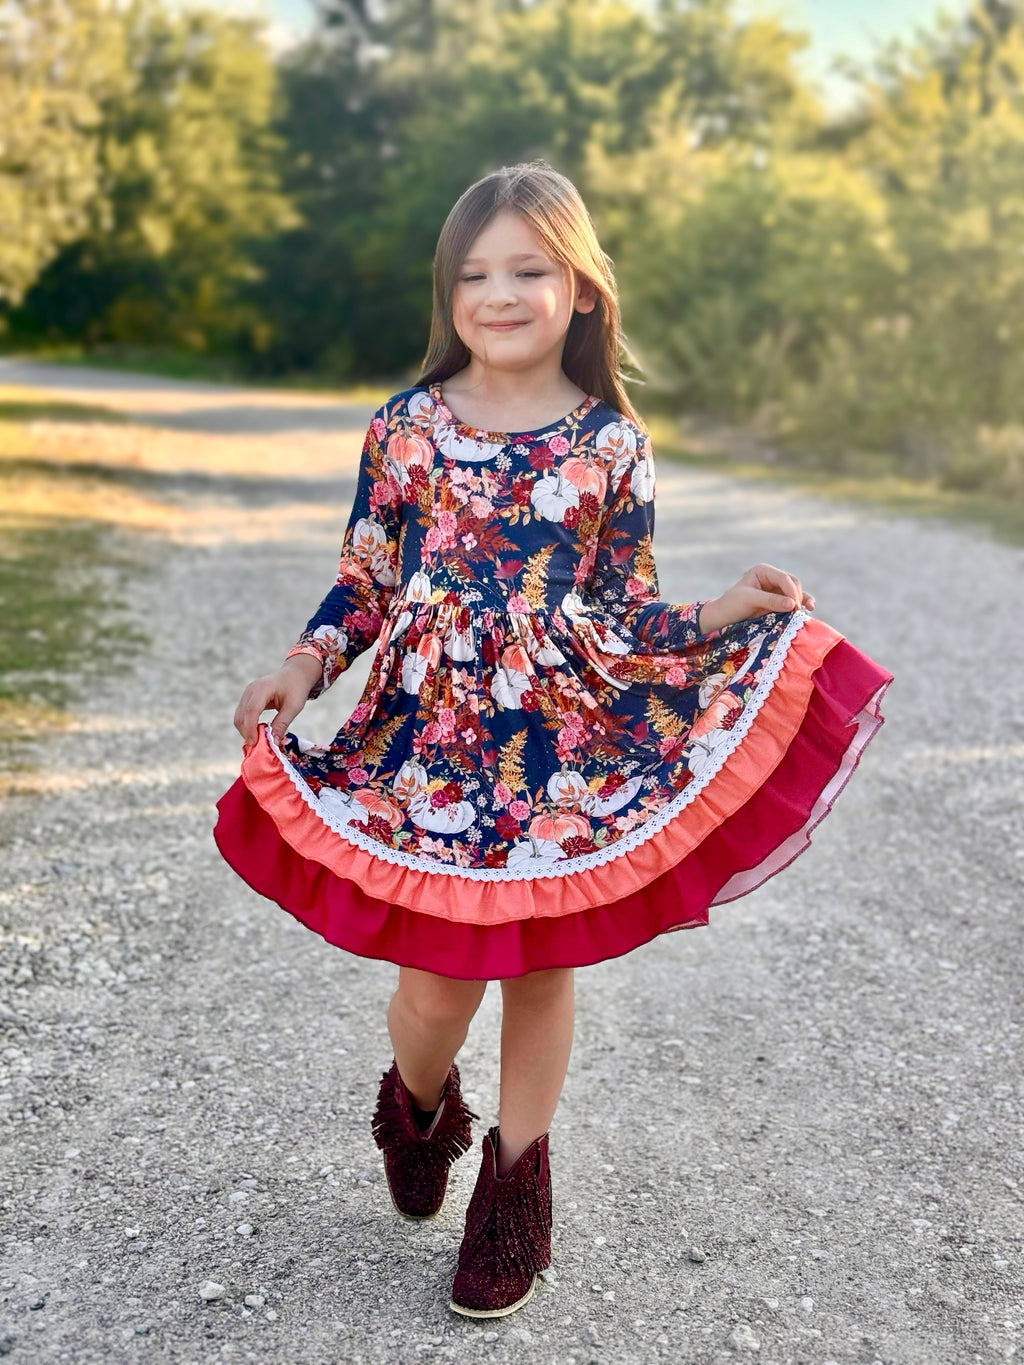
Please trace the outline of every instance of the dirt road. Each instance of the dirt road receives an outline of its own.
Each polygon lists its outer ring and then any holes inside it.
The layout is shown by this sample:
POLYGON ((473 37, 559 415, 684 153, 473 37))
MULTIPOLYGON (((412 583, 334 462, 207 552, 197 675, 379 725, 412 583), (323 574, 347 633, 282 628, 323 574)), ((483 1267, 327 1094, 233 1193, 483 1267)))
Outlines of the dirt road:
MULTIPOLYGON (((368 410, 125 379, 135 417, 169 408, 179 430, 232 432, 229 462, 218 472, 210 435, 187 479, 165 463, 151 478, 184 511, 173 537, 148 536, 131 612, 153 642, 140 661, 111 660, 103 684, 81 699, 74 730, 50 743, 44 767, 6 807, 0 909, 0 1350, 13 1364, 256 1361, 264 1365, 494 1361, 813 1365, 978 1365, 1014 1358, 1022 1339, 1021 1000, 1024 747, 1022 553, 944 524, 907 521, 659 463, 657 553, 664 597, 711 596, 760 557, 792 567, 817 597, 818 613, 896 673, 883 730, 806 856, 756 894, 712 912, 712 923, 577 973, 578 1026, 567 1085, 551 1131, 555 1260, 528 1308, 508 1319, 473 1324, 447 1310, 447 1296, 484 1127, 496 1120, 499 992, 491 986, 459 1060, 470 1105, 484 1117, 437 1221, 414 1227, 393 1213, 368 1125, 379 1078, 392 1059, 383 1015, 397 969, 336 951, 238 881, 211 842, 215 800, 237 774, 241 745, 230 721, 241 687, 280 659, 330 584, 353 490, 352 467, 368 410), (238 469, 238 443, 252 431, 255 475, 238 469), (199 1290, 212 1280, 225 1294, 207 1303, 199 1290)), ((369 654, 292 728, 328 739, 360 694, 369 654)), ((82 378, 38 369, 0 381, 82 392, 82 378)))

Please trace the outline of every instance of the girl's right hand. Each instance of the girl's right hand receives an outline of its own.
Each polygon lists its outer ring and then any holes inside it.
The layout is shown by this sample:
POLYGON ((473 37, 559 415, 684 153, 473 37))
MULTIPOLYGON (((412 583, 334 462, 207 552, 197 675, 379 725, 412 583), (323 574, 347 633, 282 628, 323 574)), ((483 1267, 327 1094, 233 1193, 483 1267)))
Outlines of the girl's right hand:
POLYGON ((286 729, 303 708, 313 687, 322 676, 322 664, 312 654, 298 654, 287 659, 277 671, 254 680, 245 688, 234 715, 234 725, 241 735, 246 750, 256 743, 260 716, 267 709, 276 708, 276 715, 271 724, 272 734, 279 745, 283 742, 286 729))
POLYGON ((735 584, 719 597, 704 604, 699 614, 698 628, 707 633, 747 619, 774 612, 788 612, 801 608, 811 612, 814 608, 814 598, 806 593, 797 577, 770 564, 759 563, 747 571, 735 584))

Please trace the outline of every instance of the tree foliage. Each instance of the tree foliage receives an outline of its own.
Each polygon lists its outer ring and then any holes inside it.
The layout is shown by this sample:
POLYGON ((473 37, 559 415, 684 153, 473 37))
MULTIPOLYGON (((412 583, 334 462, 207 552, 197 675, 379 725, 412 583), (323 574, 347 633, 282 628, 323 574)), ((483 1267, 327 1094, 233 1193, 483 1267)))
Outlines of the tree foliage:
POLYGON ((19 38, 0 63, 0 107, 17 126, 0 151, 0 284, 9 302, 33 285, 12 320, 24 330, 96 340, 168 341, 229 351, 257 372, 307 372, 339 379, 406 375, 416 369, 427 337, 433 245, 448 209, 470 181, 504 163, 543 156, 578 182, 619 273, 627 332, 649 375, 645 401, 759 421, 776 435, 837 460, 856 448, 893 450, 912 467, 937 468, 967 481, 989 466, 1011 487, 1024 460, 1024 15, 1011 0, 978 0, 964 18, 941 18, 909 44, 893 44, 859 72, 860 105, 843 119, 828 118, 794 64, 805 38, 770 16, 742 20, 729 0, 320 0, 322 21, 310 40, 272 64, 252 22, 151 0, 7 0, 3 21, 19 38))
POLYGON ((272 129, 277 80, 255 22, 198 10, 174 11, 157 0, 131 0, 105 12, 116 33, 116 51, 90 93, 95 112, 95 191, 89 201, 86 228, 41 277, 28 301, 28 313, 43 330, 83 335, 91 341, 127 339, 202 347, 213 341, 233 342, 256 320, 238 302, 239 285, 254 276, 249 245, 292 225, 296 216, 278 187, 279 141, 272 129))
POLYGON ((268 269, 259 302, 274 332, 267 359, 283 367, 308 363, 326 325, 336 329, 327 351, 331 363, 359 375, 416 365, 429 324, 431 259, 438 231, 451 205, 470 181, 505 163, 544 155, 577 181, 601 227, 607 248, 615 255, 628 239, 637 206, 629 188, 629 160, 672 130, 713 141, 756 136, 806 102, 791 68, 791 54, 801 43, 772 20, 738 25, 726 0, 667 1, 651 12, 620 0, 539 0, 529 5, 484 0, 437 0, 431 5, 394 3, 376 25, 350 6, 341 11, 340 41, 319 37, 284 65, 287 102, 286 140, 301 151, 287 183, 306 225, 282 243, 268 269), (324 316, 311 335, 303 316, 318 297, 324 316))
POLYGON ((100 0, 7 0, 0 8, 0 300, 16 303, 61 247, 82 233, 99 186, 97 131, 100 116, 94 93, 111 65, 116 36, 100 0))

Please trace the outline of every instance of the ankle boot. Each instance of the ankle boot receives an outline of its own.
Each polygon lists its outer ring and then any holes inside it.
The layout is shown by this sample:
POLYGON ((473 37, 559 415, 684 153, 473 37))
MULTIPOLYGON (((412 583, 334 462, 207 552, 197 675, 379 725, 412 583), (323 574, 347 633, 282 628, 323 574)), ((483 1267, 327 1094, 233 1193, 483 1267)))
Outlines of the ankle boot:
POLYGON ((445 1196, 450 1165, 472 1144, 471 1121, 480 1117, 467 1108, 461 1096, 459 1071, 454 1061, 446 1079, 438 1107, 428 1127, 420 1130, 413 1113, 411 1096, 394 1061, 381 1080, 376 1111, 371 1122, 374 1140, 383 1153, 386 1179, 392 1202, 397 1212, 407 1219, 419 1220, 436 1216, 445 1196))
POLYGON ((475 1188, 467 1210, 465 1230, 449 1305, 452 1310, 469 1317, 496 1317, 510 1314, 526 1303, 535 1290, 537 1272, 551 1265, 552 1204, 547 1132, 532 1143, 501 1180, 497 1175, 496 1159, 500 1129, 495 1125, 484 1136, 482 1162, 475 1188))

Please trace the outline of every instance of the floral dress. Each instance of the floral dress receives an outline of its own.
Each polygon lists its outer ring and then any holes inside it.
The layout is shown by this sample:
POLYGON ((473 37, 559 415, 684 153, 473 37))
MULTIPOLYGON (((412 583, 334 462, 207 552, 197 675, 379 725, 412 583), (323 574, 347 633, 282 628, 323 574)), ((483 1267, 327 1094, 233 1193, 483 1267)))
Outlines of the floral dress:
POLYGON ((319 696, 359 654, 376 646, 369 678, 358 704, 327 746, 289 732, 280 748, 265 723, 243 759, 241 775, 218 803, 217 844, 240 876, 330 941, 355 953, 468 979, 506 978, 544 967, 584 965, 629 951, 660 933, 707 923, 709 906, 750 891, 801 852, 881 721, 879 699, 892 676, 824 623, 800 611, 759 616, 711 632, 698 629, 701 604, 661 601, 653 550, 655 467, 647 432, 593 395, 544 431, 500 433, 472 429, 452 416, 436 384, 405 389, 377 410, 367 432, 337 579, 290 653, 309 653, 323 668, 310 697, 319 696))

